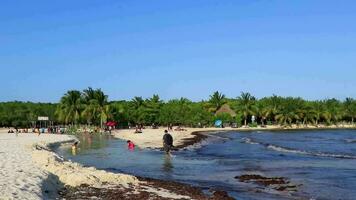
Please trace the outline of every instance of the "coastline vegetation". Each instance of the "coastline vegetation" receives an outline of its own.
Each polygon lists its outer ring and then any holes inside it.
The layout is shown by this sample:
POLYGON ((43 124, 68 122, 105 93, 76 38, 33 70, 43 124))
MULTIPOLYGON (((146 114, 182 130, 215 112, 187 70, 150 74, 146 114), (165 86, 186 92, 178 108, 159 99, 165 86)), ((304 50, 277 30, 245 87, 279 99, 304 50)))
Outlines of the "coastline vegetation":
POLYGON ((341 123, 354 124, 356 116, 356 99, 348 98, 342 101, 334 98, 322 100, 309 101, 298 97, 283 97, 275 95, 258 99, 249 93, 242 92, 241 95, 235 98, 228 98, 224 95, 218 92, 213 93, 208 100, 203 100, 198 102, 194 102, 186 98, 174 99, 167 101, 162 101, 158 95, 154 95, 150 98, 135 97, 129 101, 109 101, 108 98, 101 89, 95 89, 89 88, 82 91, 74 90, 69 91, 61 98, 59 103, 43 103, 21 102, 17 101, 0 103, 0 127, 32 127, 36 124, 37 116, 48 116, 55 124, 68 125, 77 125, 102 126, 108 121, 116 121, 120 127, 126 127, 138 124, 145 125, 176 125, 194 127, 213 126, 215 120, 220 119, 226 124, 234 124, 237 126, 248 126, 253 127, 278 124, 283 126, 300 125, 310 125, 317 126, 321 124, 326 125, 337 125, 341 123), (219 112, 225 104, 234 114, 227 112, 219 112), (252 116, 256 118, 252 122, 252 116))

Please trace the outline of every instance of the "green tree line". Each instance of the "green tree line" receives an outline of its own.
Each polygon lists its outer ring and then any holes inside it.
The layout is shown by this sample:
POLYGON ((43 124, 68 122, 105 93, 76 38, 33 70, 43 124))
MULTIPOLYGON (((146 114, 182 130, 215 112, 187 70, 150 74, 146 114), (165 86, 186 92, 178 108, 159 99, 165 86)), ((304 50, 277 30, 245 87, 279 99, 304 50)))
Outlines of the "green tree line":
POLYGON ((57 104, 47 103, 40 103, 24 102, 20 102, 17 101, 13 102, 4 102, 0 103, 0 127, 32 127, 36 125, 37 117, 40 116, 47 116, 52 119, 56 118, 55 117, 55 111, 57 107, 57 104))
POLYGON ((194 127, 201 126, 212 126, 215 120, 220 119, 227 123, 234 123, 240 126, 257 125, 278 124, 284 126, 289 126, 293 124, 304 125, 317 125, 322 124, 329 125, 343 123, 347 123, 354 124, 356 116, 356 99, 348 98, 342 101, 334 98, 330 99, 310 101, 297 97, 283 97, 275 95, 258 99, 249 93, 242 92, 237 98, 228 98, 219 92, 215 92, 206 100, 194 102, 186 98, 174 99, 167 101, 162 101, 158 95, 154 95, 150 98, 135 97, 131 100, 127 101, 123 100, 119 101, 108 101, 108 96, 100 89, 95 89, 89 88, 82 91, 75 90, 67 91, 57 104, 45 103, 17 102, 10 102, 0 103, 0 126, 14 126, 18 127, 33 126, 33 122, 37 120, 37 116, 49 116, 56 124, 71 125, 87 124, 88 125, 103 126, 108 120, 118 122, 120 126, 125 126, 138 124, 147 125, 178 125, 194 127), (234 114, 218 111, 227 104, 234 114), (255 116, 256 121, 253 124, 250 117, 255 116))

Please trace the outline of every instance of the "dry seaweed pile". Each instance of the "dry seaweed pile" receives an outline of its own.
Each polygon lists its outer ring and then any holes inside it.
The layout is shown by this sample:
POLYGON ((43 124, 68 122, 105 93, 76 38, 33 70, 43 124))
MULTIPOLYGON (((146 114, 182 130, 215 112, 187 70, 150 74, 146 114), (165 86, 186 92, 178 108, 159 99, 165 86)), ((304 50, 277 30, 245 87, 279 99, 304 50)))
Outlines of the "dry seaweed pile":
POLYGON ((213 192, 211 196, 204 194, 200 188, 194 187, 187 185, 174 182, 166 181, 144 178, 139 178, 139 180, 145 183, 134 189, 130 188, 117 187, 97 188, 87 185, 83 185, 76 187, 67 187, 59 193, 61 199, 100 199, 115 200, 119 199, 126 200, 144 199, 161 200, 186 199, 209 200, 233 200, 234 198, 228 196, 227 192, 221 191, 217 191, 213 192), (158 193, 163 193, 166 192, 172 192, 176 195, 170 196, 165 196, 158 193))

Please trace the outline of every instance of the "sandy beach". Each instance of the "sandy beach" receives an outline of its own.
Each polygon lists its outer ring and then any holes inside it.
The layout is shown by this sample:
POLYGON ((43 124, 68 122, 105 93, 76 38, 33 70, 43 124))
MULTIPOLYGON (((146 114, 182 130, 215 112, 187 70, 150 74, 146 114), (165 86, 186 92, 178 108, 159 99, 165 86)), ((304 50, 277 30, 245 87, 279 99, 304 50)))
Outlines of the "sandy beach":
MULTIPOLYGON (((263 128, 262 127, 252 128, 246 127, 234 128, 229 127, 223 128, 183 128, 187 131, 169 131, 173 138, 175 147, 182 148, 200 141, 200 140, 205 138, 201 135, 195 133, 211 133, 231 131, 257 131, 280 130, 302 130, 306 129, 310 130, 319 129, 352 129, 356 128, 355 126, 349 125, 341 125, 337 126, 333 125, 329 126, 325 126, 319 125, 318 127, 314 126, 299 126, 293 125, 290 127, 282 127, 278 125, 271 125, 263 128)), ((147 128, 142 130, 142 133, 133 133, 136 131, 134 129, 130 129, 116 130, 113 133, 114 137, 125 140, 130 140, 134 142, 138 146, 142 148, 162 148, 162 139, 166 128, 162 128, 154 129, 147 128)))
POLYGON ((0 183, 1 199, 44 199, 53 197, 56 194, 57 184, 52 177, 50 173, 38 166, 32 159, 33 145, 37 143, 47 143, 71 141, 74 138, 64 135, 44 135, 39 136, 32 134, 20 134, 17 136, 14 134, 7 134, 5 130, 2 130, 0 134, 0 158, 1 162, 0 173, 0 183))

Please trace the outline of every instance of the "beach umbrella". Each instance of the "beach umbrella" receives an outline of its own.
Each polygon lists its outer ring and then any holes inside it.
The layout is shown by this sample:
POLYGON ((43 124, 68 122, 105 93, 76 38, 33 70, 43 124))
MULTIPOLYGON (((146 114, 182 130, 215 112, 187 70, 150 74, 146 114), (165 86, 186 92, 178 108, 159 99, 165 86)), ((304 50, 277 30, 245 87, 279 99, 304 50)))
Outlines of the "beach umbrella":
POLYGON ((215 123, 215 127, 221 127, 222 125, 222 120, 216 120, 215 123))
POLYGON ((117 124, 117 123, 113 121, 110 121, 106 123, 106 126, 116 126, 117 124))

